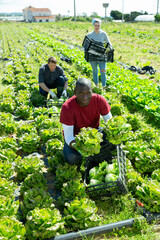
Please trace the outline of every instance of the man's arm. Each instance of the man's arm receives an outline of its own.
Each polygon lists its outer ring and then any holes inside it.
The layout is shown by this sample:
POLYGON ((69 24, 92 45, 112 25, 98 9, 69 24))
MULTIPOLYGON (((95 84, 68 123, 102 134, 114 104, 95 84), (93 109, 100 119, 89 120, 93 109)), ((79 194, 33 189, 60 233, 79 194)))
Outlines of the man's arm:
POLYGON ((49 92, 50 90, 46 85, 45 83, 39 83, 39 85, 44 91, 49 92))
POLYGON ((50 94, 52 98, 56 98, 57 97, 55 93, 50 90, 46 85, 45 83, 39 83, 39 86, 45 91, 49 93, 50 93, 50 94))
POLYGON ((64 135, 65 141, 71 148, 75 149, 74 144, 76 143, 75 138, 73 134, 73 131, 74 127, 72 124, 71 126, 64 124, 62 124, 64 132, 64 135))
POLYGON ((46 85, 44 82, 45 82, 44 75, 44 65, 42 65, 39 70, 39 77, 38 75, 39 81, 39 85, 44 91, 49 92, 50 90, 46 85))
POLYGON ((67 80, 64 85, 64 89, 67 90, 68 84, 68 80, 67 80))
POLYGON ((105 122, 106 122, 112 118, 112 115, 110 111, 108 114, 102 116, 105 122))
POLYGON ((55 93, 54 93, 48 88, 44 82, 45 78, 44 80, 44 66, 42 66, 39 70, 39 86, 45 91, 49 93, 50 93, 50 94, 52 97, 53 98, 57 97, 55 93))
POLYGON ((67 98, 67 91, 68 81, 66 81, 64 85, 64 87, 61 97, 63 96, 63 97, 67 98))
POLYGON ((66 82, 67 80, 68 82, 68 79, 65 74, 63 69, 61 68, 63 67, 57 66, 59 68, 59 72, 60 76, 63 76, 66 82))

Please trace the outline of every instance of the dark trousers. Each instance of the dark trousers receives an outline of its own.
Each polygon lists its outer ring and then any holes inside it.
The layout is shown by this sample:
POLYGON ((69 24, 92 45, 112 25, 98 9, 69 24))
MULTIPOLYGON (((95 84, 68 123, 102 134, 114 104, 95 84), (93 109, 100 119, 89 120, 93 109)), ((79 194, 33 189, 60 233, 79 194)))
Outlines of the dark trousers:
POLYGON ((71 165, 75 165, 74 164, 78 166, 80 166, 82 161, 82 157, 80 153, 76 150, 73 149, 65 142, 63 150, 64 158, 67 163, 71 165))
MULTIPOLYGON (((57 88, 57 97, 60 98, 62 94, 65 82, 65 80, 63 76, 59 76, 53 83, 54 84, 46 84, 46 85, 49 89, 53 89, 57 88)), ((40 94, 41 94, 46 97, 47 97, 48 93, 49 92, 44 91, 39 85, 39 90, 40 94)))
MULTIPOLYGON (((82 157, 80 153, 76 150, 73 149, 65 142, 63 150, 63 153, 65 161, 71 165, 77 164, 75 165, 80 166, 82 161, 82 157)), ((109 142, 106 138, 106 134, 107 133, 103 132, 103 128, 101 127, 99 127, 98 130, 100 132, 102 132, 103 136, 103 142, 101 142, 101 146, 107 143, 109 143, 109 142)))

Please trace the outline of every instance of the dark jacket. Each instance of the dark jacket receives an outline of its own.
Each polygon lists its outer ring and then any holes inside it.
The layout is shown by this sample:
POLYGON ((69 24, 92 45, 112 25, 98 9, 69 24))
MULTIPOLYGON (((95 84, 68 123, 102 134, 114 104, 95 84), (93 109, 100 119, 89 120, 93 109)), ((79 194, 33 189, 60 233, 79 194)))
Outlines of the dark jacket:
POLYGON ((59 66, 56 66, 55 70, 52 73, 50 70, 48 64, 45 64, 41 66, 39 70, 39 83, 45 83, 48 87, 48 85, 52 85, 57 78, 61 76, 63 76, 67 82, 67 80, 68 80, 64 73, 63 69, 59 66))

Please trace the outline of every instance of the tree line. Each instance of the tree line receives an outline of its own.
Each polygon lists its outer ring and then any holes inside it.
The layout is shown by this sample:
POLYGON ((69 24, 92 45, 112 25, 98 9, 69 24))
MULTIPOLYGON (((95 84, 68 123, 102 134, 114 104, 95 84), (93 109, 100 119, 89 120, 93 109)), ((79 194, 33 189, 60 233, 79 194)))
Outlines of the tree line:
MULTIPOLYGON (((123 16, 124 21, 128 22, 132 21, 130 22, 134 21, 137 16, 142 15, 148 15, 148 12, 144 11, 146 12, 140 11, 141 12, 134 11, 127 13, 122 16, 122 14, 122 12, 116 10, 112 10, 110 13, 110 17, 107 16, 106 19, 107 21, 118 20, 122 20, 122 18, 123 16)), ((82 15, 76 16, 76 20, 79 21, 85 22, 86 21, 91 21, 94 17, 102 19, 104 19, 104 18, 100 16, 95 12, 94 12, 89 16, 85 13, 80 14, 82 15)), ((69 20, 74 21, 74 17, 70 17, 70 16, 63 17, 59 14, 56 18, 58 19, 56 20, 69 20)), ((155 17, 155 21, 160 21, 160 14, 156 14, 155 17)))

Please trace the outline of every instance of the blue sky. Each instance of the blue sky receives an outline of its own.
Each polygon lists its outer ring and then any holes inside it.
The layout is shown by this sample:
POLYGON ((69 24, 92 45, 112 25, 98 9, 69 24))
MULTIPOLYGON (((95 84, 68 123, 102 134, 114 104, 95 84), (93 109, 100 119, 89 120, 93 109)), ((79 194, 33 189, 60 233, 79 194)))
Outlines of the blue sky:
MULTIPOLYGON (((132 11, 146 11, 150 14, 155 14, 157 11, 157 1, 159 0, 106 0, 108 1, 102 0, 75 0, 76 4, 76 14, 85 12, 88 16, 89 15, 93 12, 97 12, 100 16, 104 16, 105 14, 105 10, 102 5, 104 3, 109 3, 109 7, 107 9, 107 15, 109 16, 111 10, 117 10, 121 12, 122 12, 122 2, 124 2, 124 13, 129 13, 132 11)), ((24 8, 30 5, 36 7, 45 7, 50 8, 53 14, 57 14, 59 13, 63 15, 67 15, 68 13, 73 16, 74 12, 74 0, 21 0, 0 0, 0 12, 21 12, 23 8, 24 8)), ((160 6, 159 8, 159 13, 160 11, 160 6)))

